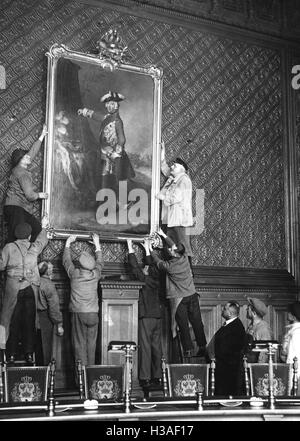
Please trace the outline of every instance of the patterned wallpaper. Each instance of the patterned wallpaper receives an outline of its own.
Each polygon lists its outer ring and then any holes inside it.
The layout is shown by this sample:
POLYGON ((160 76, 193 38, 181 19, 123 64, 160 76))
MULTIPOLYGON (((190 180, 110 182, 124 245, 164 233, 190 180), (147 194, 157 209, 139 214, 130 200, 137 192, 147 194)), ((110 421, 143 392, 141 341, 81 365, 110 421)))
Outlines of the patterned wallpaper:
MULTIPOLYGON (((95 47, 96 41, 111 27, 117 28, 128 45, 133 64, 155 64, 164 69, 162 132, 169 160, 181 155, 189 163, 194 189, 205 189, 205 230, 201 235, 192 237, 194 264, 211 266, 285 269, 284 193, 283 188, 283 125, 279 51, 262 47, 256 44, 210 33, 147 18, 140 18, 114 10, 67 0, 2 0, 0 7, 0 26, 1 64, 5 65, 7 76, 7 88, 0 91, 0 150, 1 154, 0 175, 0 197, 1 205, 5 195, 9 173, 10 155, 16 147, 29 148, 41 131, 45 113, 47 64, 45 53, 53 43, 63 43, 72 49, 85 52, 95 47)), ((104 257, 106 261, 122 263, 125 259, 125 244, 104 243, 104 257)), ((60 258, 64 242, 55 240, 50 242, 44 253, 46 258, 60 258)), ((35 160, 33 171, 37 186, 41 189, 43 152, 35 160)), ((39 216, 40 207, 37 202, 35 215, 39 216)), ((4 244, 5 232, 3 228, 1 238, 4 244)))

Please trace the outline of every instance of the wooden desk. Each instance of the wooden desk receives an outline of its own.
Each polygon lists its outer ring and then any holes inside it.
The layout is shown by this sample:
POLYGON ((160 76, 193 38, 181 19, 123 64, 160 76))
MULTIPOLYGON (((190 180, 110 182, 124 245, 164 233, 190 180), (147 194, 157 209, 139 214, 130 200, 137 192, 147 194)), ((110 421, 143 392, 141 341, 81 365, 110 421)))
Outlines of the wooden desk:
POLYGON ((0 405, 0 421, 103 421, 107 422, 112 421, 171 421, 238 421, 300 421, 300 405, 279 405, 273 410, 267 408, 267 407, 255 409, 246 404, 240 407, 227 408, 220 405, 216 405, 204 406, 203 411, 196 410, 196 400, 189 402, 183 402, 179 404, 169 402, 163 402, 159 403, 152 409, 141 410, 136 406, 143 406, 146 402, 139 402, 133 403, 130 413, 125 414, 123 404, 112 403, 99 406, 98 410, 85 410, 82 402, 58 404, 55 409, 55 415, 51 417, 46 414, 47 411, 45 407, 29 409, 29 407, 23 406, 16 411, 3 404, 0 405))

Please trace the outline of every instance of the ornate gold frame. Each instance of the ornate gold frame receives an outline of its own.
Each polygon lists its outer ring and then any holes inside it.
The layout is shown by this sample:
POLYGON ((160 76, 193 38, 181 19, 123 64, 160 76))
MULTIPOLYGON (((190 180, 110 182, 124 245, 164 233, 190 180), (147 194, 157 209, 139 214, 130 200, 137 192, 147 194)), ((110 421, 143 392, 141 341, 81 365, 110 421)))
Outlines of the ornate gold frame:
MULTIPOLYGON (((100 54, 88 54, 70 50, 64 45, 54 44, 46 54, 48 59, 47 98, 46 122, 48 127, 48 136, 45 142, 44 173, 43 186, 49 197, 43 201, 42 214, 49 217, 48 235, 52 238, 65 238, 72 234, 76 234, 82 238, 89 238, 94 231, 109 240, 123 240, 130 237, 140 239, 152 234, 157 228, 159 223, 159 202, 155 195, 159 191, 160 181, 160 155, 162 92, 162 70, 154 66, 145 67, 129 64, 124 61, 124 51, 109 50, 106 46, 104 51, 101 39, 100 54), (75 189, 67 190, 70 183, 66 177, 70 175, 70 162, 78 159, 74 142, 74 138, 69 137, 64 145, 73 149, 75 153, 65 148, 65 159, 58 165, 57 158, 58 126, 61 122, 58 118, 58 113, 62 110, 61 115, 67 115, 66 121, 71 121, 74 127, 79 124, 80 119, 74 111, 65 112, 61 103, 64 96, 64 104, 71 108, 75 99, 84 101, 87 95, 86 90, 95 88, 92 95, 98 97, 114 87, 117 81, 121 88, 116 91, 121 93, 125 90, 131 104, 131 109, 135 109, 136 121, 131 114, 129 120, 134 122, 130 128, 133 140, 135 135, 141 139, 146 130, 149 142, 144 148, 145 156, 150 158, 151 165, 145 167, 149 181, 149 209, 147 226, 142 223, 141 228, 129 227, 127 232, 120 223, 112 226, 108 229, 96 221, 96 226, 89 213, 82 210, 86 220, 78 226, 79 218, 79 211, 73 211, 73 206, 69 207, 68 191, 76 204, 76 196, 71 192, 75 189), (139 96, 142 102, 146 104, 147 109, 153 109, 152 115, 145 116, 141 111, 142 105, 138 100, 134 101, 133 97, 139 96), (77 92, 72 90, 71 77, 69 85, 68 73, 79 84, 77 92), (85 71, 85 80, 80 83, 79 74, 74 73, 74 69, 85 71), (105 79, 101 81, 88 80, 98 76, 105 79), (62 76, 62 70, 68 72, 62 76), (59 83, 63 77, 63 84, 59 83), (65 96, 69 93, 69 100, 65 96)), ((83 135, 78 141, 80 148, 80 162, 85 158, 87 153, 82 150, 84 145, 88 150, 89 144, 83 135)), ((140 154, 136 148, 134 157, 140 158, 140 154)), ((92 167, 93 160, 84 162, 92 167)), ((80 176, 83 180, 86 176, 83 170, 80 176)), ((87 118, 80 118, 85 120, 87 124, 91 125, 87 118)), ((134 145, 145 146, 137 141, 134 145)), ((89 107, 87 102, 81 105, 89 107)), ((142 169, 137 165, 138 172, 142 169)), ((89 158, 93 157, 90 151, 89 158)), ((97 135, 92 138, 97 140, 97 135)))

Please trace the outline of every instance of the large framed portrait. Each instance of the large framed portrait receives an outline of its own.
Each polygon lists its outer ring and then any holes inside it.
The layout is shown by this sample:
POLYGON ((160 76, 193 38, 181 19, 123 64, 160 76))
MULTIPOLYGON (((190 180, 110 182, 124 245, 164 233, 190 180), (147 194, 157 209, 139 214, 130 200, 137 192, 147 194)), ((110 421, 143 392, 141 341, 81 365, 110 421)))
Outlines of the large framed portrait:
POLYGON ((55 238, 63 238, 73 233, 83 238, 90 237, 91 233, 95 232, 110 240, 121 240, 129 237, 140 238, 150 235, 156 230, 159 222, 159 202, 155 196, 159 190, 160 178, 161 101, 162 95, 162 70, 154 66, 139 66, 130 64, 108 57, 72 51, 63 45, 54 44, 48 52, 47 113, 48 136, 45 147, 44 180, 44 191, 48 193, 48 199, 43 202, 43 215, 47 214, 49 221, 49 236, 55 238))

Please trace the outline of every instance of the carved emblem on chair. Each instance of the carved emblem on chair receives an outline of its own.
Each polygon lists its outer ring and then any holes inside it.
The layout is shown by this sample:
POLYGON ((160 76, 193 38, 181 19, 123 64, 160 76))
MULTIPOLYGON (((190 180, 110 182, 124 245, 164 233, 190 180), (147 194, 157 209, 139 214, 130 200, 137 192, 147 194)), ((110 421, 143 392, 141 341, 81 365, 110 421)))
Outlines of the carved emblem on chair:
POLYGON ((37 382, 32 382, 32 377, 26 376, 21 377, 21 382, 15 382, 11 392, 11 396, 14 402, 40 401, 42 397, 42 392, 37 382))
POLYGON ((175 394, 180 397, 195 396, 197 392, 203 392, 204 388, 199 378, 194 378, 194 375, 190 374, 185 374, 182 378, 177 380, 176 385, 174 389, 175 394))
MULTIPOLYGON (((255 388, 257 395, 262 396, 268 396, 269 394, 269 374, 267 373, 263 375, 265 376, 259 378, 255 387, 255 388)), ((273 384, 274 396, 278 396, 285 395, 286 388, 284 384, 282 379, 279 377, 274 377, 273 380, 273 384)))
POLYGON ((111 377, 107 375, 104 375, 99 377, 99 379, 94 380, 90 388, 91 398, 101 400, 106 399, 117 399, 120 393, 120 389, 117 381, 112 379, 111 378, 111 377))

